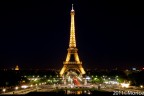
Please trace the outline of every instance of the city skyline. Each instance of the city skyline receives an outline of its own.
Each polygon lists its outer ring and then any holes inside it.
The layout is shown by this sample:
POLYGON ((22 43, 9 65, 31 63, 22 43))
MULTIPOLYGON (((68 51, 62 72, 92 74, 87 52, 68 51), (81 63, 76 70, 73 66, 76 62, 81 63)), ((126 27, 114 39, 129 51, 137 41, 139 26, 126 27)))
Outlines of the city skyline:
POLYGON ((144 62, 143 58, 144 58, 143 34, 144 30, 142 25, 144 20, 143 17, 143 8, 141 4, 137 2, 122 2, 117 1, 113 2, 107 1, 95 1, 97 2, 89 1, 77 1, 73 0, 67 1, 68 0, 61 1, 55 0, 53 1, 44 1, 46 2, 38 1, 28 1, 30 2, 22 1, 8 1, 1 1, 1 5, 0 12, 1 10, 0 34, 1 38, 0 39, 0 68, 11 68, 19 65, 21 70, 22 69, 30 68, 34 69, 56 68, 60 69, 62 66, 66 56, 69 40, 70 17, 69 13, 71 9, 71 5, 73 2, 76 13, 75 19, 76 25, 76 33, 77 47, 79 50, 79 54, 80 58, 83 63, 84 68, 126 68, 135 67, 142 68, 144 62))

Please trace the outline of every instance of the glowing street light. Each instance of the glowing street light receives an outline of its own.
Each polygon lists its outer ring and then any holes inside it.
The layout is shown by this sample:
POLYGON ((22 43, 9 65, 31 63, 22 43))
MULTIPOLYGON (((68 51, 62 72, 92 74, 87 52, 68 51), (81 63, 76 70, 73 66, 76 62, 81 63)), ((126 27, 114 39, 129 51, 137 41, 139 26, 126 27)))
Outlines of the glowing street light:
POLYGON ((33 87, 32 83, 30 86, 31 87, 33 87))
POLYGON ((140 85, 140 88, 143 88, 143 85, 140 85))
POLYGON ((16 85, 15 90, 18 90, 18 86, 17 87, 16 85))
POLYGON ((90 80, 91 79, 88 75, 86 78, 86 79, 90 80))
POLYGON ((37 81, 39 79, 35 78, 34 81, 37 81))
POLYGON ((5 88, 1 91, 5 92, 7 90, 5 88))
POLYGON ((128 88, 130 84, 128 83, 121 83, 121 86, 124 88, 128 88))
POLYGON ((23 85, 20 87, 25 89, 29 87, 26 85, 23 85))

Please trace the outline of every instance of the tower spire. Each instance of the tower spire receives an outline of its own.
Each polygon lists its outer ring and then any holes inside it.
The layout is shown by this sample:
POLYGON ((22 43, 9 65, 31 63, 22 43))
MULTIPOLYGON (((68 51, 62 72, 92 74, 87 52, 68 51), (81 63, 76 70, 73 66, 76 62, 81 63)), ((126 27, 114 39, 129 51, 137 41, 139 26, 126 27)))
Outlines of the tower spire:
POLYGON ((74 11, 73 7, 73 3, 72 5, 72 10, 70 11, 74 11))
POLYGON ((74 17, 75 13, 73 7, 73 3, 72 5, 72 9, 70 14, 71 16, 71 23, 70 32, 70 36, 69 47, 76 47, 76 43, 75 34, 75 26, 74 17))

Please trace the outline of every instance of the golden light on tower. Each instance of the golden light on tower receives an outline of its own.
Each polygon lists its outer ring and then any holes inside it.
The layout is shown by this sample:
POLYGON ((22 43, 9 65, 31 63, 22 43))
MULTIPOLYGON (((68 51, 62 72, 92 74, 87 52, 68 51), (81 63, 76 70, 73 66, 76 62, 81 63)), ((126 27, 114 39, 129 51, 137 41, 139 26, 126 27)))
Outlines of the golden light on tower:
POLYGON ((71 23, 70 34, 70 38, 69 47, 72 47, 70 48, 75 47, 76 47, 76 43, 75 34, 75 27, 74 18, 75 12, 73 8, 73 4, 72 4, 71 17, 71 23))
POLYGON ((17 65, 16 64, 15 70, 19 70, 19 66, 17 65))
POLYGON ((76 44, 75 31, 75 21, 74 23, 75 18, 74 20, 75 12, 73 7, 73 3, 72 5, 72 8, 70 13, 71 17, 71 21, 70 25, 71 23, 70 30, 70 37, 69 44, 69 48, 67 49, 68 51, 66 59, 63 63, 64 66, 63 67, 60 72, 61 77, 66 71, 68 71, 69 69, 73 69, 77 71, 81 74, 85 74, 85 72, 82 66, 82 62, 80 61, 77 51, 79 50, 76 48, 76 44), (73 56, 74 58, 74 60, 70 60, 72 59, 73 56))

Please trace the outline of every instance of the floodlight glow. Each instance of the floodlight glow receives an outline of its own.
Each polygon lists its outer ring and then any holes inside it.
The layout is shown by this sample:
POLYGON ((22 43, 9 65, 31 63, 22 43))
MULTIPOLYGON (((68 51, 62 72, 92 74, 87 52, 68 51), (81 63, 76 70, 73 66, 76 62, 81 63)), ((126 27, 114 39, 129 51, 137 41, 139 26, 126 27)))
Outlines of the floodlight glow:
POLYGON ((18 87, 16 85, 15 90, 18 90, 18 87))
POLYGON ((143 85, 140 85, 140 88, 143 88, 143 85))
POLYGON ((30 85, 30 87, 33 87, 33 85, 30 85))
POLYGON ((129 83, 121 83, 121 85, 124 89, 124 87, 127 88, 129 87, 129 83))
POLYGON ((27 85, 22 85, 21 88, 25 88, 24 89, 28 87, 27 85))
POLYGON ((5 88, 1 91, 5 92, 7 90, 5 88))
POLYGON ((86 79, 89 79, 87 80, 91 79, 91 78, 87 76, 86 79))
POLYGON ((105 81, 104 83, 108 84, 110 82, 105 81))
POLYGON ((34 81, 37 81, 39 79, 35 78, 34 81))

